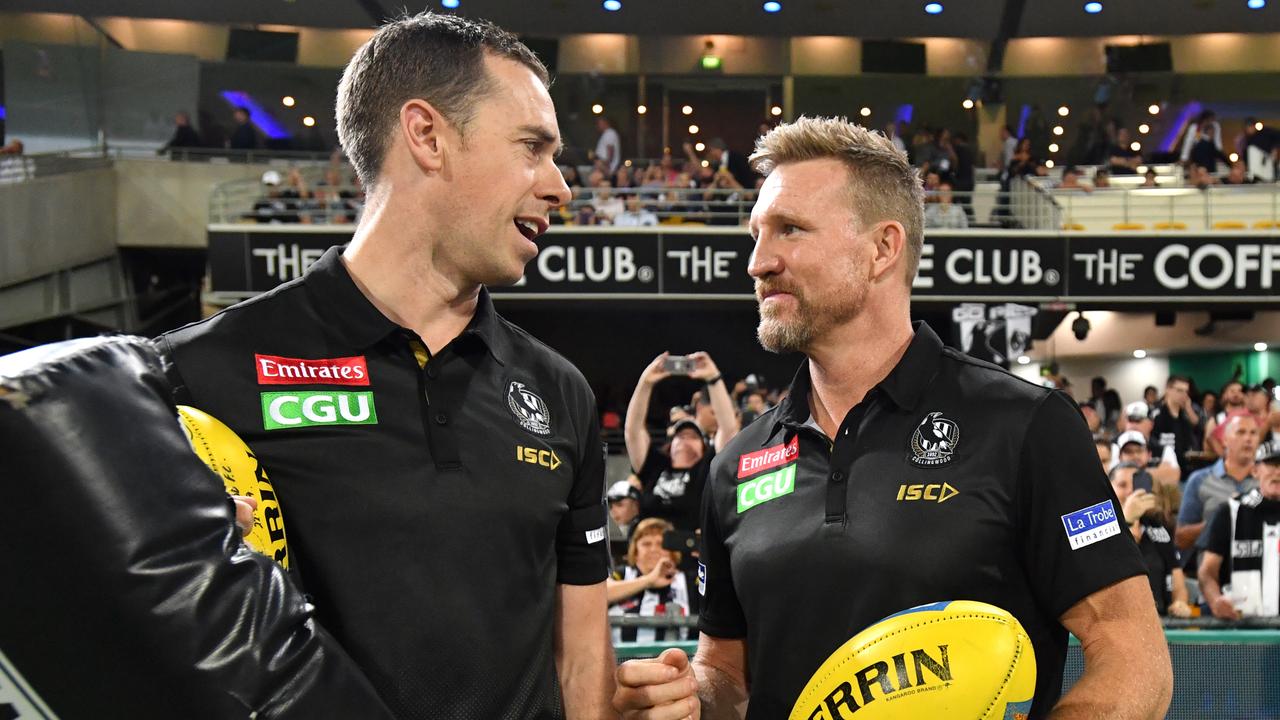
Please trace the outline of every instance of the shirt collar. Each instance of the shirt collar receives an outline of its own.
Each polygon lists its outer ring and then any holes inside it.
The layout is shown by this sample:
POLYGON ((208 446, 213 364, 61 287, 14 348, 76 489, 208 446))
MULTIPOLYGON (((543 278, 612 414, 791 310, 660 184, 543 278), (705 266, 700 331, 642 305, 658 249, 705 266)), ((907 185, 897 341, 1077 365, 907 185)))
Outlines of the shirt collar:
MULTIPOLYGON (((366 348, 403 329, 377 309, 355 283, 341 258, 344 245, 331 248, 307 270, 305 287, 322 320, 348 345, 355 348, 366 348)), ((512 355, 509 331, 495 309, 487 288, 481 287, 474 315, 460 337, 474 337, 482 342, 501 365, 512 355)))
MULTIPOLYGON (((906 410, 914 409, 938 370, 943 344, 934 331, 922 321, 917 321, 913 323, 914 336, 902 357, 890 373, 868 393, 868 397, 877 390, 882 391, 897 406, 906 410)), ((811 389, 808 361, 801 364, 792 382, 787 397, 779 404, 774 416, 774 425, 770 437, 776 433, 779 425, 802 426, 812 417, 808 396, 811 389)))

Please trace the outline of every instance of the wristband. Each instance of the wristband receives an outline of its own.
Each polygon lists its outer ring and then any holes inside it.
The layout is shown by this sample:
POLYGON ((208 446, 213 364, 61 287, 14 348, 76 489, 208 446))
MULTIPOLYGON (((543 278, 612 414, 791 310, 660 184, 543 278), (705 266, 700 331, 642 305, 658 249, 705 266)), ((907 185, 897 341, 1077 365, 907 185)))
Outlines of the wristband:
POLYGON ((723 373, 719 373, 712 378, 711 378, 704 382, 708 386, 713 385, 723 379, 723 373))

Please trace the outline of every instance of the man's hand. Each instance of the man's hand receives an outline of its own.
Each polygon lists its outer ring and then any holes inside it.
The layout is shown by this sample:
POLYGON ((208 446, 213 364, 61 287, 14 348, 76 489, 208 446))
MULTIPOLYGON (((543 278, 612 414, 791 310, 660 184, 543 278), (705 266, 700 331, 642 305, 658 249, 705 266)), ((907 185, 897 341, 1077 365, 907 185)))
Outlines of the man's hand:
POLYGON ((1181 600, 1174 600, 1168 607, 1168 612, 1169 616, 1179 618, 1187 618, 1191 617, 1191 610, 1187 603, 1181 600))
POLYGON ((640 382, 650 387, 671 376, 671 373, 665 370, 664 365, 665 360, 669 357, 670 352, 663 352, 654 359, 641 374, 640 382))
POLYGON ((1157 507, 1157 499, 1154 494, 1142 489, 1137 489, 1124 502, 1122 510, 1127 524, 1132 524, 1137 521, 1143 516, 1157 507))
POLYGON ((236 522, 240 528, 243 535, 247 535, 253 530, 253 516, 257 506, 257 502, 254 498, 245 496, 231 496, 235 506, 236 522))
POLYGON ((705 382, 721 374, 718 368, 708 353, 700 351, 691 354, 687 357, 694 362, 694 367, 691 371, 689 376, 694 379, 705 382))
POLYGON ((678 648, 669 648, 656 659, 628 661, 619 666, 616 673, 617 686, 612 703, 625 720, 681 720, 685 718, 700 719, 700 706, 697 694, 697 682, 686 654, 678 648))
POLYGON ((1225 620, 1237 620, 1242 617, 1241 613, 1235 608, 1231 600, 1225 594, 1221 594, 1210 603, 1210 608, 1214 617, 1225 620))

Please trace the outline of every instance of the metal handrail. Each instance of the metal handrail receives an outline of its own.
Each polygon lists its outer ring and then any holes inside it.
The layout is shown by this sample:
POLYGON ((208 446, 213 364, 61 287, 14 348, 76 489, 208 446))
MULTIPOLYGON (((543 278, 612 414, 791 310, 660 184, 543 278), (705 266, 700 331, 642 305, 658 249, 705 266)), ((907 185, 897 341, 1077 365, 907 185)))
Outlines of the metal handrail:
MULTIPOLYGON (((1209 617, 1184 618, 1162 617, 1163 628, 1185 630, 1197 629, 1234 630, 1280 630, 1280 617, 1248 617, 1232 621, 1209 617)), ((648 616, 626 614, 609 616, 609 624, 613 627, 682 628, 697 627, 699 619, 697 615, 674 615, 648 616)))

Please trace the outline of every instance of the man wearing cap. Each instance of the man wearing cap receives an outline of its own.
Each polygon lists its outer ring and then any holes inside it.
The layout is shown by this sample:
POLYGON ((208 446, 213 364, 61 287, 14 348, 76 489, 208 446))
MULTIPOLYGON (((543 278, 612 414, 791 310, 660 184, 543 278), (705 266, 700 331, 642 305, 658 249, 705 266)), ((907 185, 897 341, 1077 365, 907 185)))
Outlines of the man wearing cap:
MULTIPOLYGON (((1259 423, 1250 413, 1238 413, 1230 416, 1224 426, 1224 456, 1209 467, 1200 469, 1191 474, 1184 490, 1175 536, 1178 547, 1184 550, 1191 549, 1203 531, 1206 518, 1211 518, 1220 506, 1232 497, 1244 494, 1257 487, 1257 480, 1252 477, 1259 440, 1259 423)), ((1194 562, 1189 558, 1187 567, 1194 567, 1194 562)))
MULTIPOLYGON (((1146 469, 1157 482, 1167 485, 1176 485, 1180 478, 1180 471, 1176 462, 1172 456, 1172 446, 1166 448, 1159 460, 1153 460, 1146 433, 1134 428, 1151 425, 1149 420, 1137 421, 1130 419, 1129 423, 1130 429, 1120 434, 1117 438, 1111 455, 1113 463, 1130 462, 1146 469)), ((1139 401, 1129 405, 1129 412, 1140 412, 1145 414, 1146 404, 1139 401), (1141 408, 1134 407, 1141 404, 1141 408)))
POLYGON ((611 520, 620 532, 620 539, 624 541, 629 540, 640 510, 641 491, 637 485, 639 481, 633 476, 627 480, 620 480, 611 485, 606 495, 611 520))
POLYGON ((1201 539, 1202 556, 1199 573, 1201 591, 1214 616, 1224 619, 1237 619, 1243 616, 1280 617, 1280 443, 1269 442, 1260 445, 1255 456, 1254 472, 1258 487, 1219 506, 1201 539), (1229 579, 1229 586, 1220 584, 1221 575, 1229 579))

